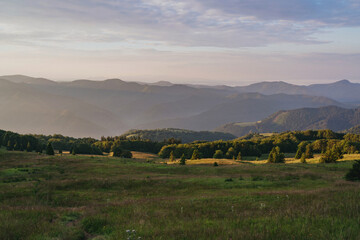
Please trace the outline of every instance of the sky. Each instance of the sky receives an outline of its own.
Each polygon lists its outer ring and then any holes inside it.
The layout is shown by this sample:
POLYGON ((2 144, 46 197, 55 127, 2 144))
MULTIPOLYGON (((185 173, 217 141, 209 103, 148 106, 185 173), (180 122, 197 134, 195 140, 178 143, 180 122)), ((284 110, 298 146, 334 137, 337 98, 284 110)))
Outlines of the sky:
POLYGON ((78 79, 95 79, 120 78, 124 80, 149 82, 164 81, 179 83, 242 85, 263 81, 283 81, 300 84, 331 82, 344 79, 360 83, 360 0, 184 0, 8 0, 0 0, 0 75, 21 74, 63 81, 78 79))

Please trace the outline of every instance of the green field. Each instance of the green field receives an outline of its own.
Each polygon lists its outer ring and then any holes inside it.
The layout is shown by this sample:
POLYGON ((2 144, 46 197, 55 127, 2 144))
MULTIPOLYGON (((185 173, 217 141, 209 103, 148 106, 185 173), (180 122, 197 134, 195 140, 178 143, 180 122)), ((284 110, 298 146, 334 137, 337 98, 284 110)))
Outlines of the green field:
POLYGON ((73 156, 69 155, 50 157, 33 153, 0 151, 0 239, 126 239, 130 236, 127 230, 136 230, 131 239, 232 239, 360 239, 360 183, 348 182, 342 178, 352 165, 351 160, 334 164, 256 164, 248 163, 215 167, 208 165, 190 165, 182 166, 157 163, 157 159, 121 159, 110 157, 73 156))

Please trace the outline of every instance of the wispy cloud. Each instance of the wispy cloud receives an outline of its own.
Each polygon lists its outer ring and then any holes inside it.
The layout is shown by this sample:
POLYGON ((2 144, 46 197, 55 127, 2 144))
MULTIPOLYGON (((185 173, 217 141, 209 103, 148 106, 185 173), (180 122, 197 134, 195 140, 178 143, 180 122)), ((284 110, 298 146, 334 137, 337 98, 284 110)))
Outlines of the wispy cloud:
POLYGON ((135 0, 85 0, 72 1, 66 0, 51 0, 47 1, 37 0, 29 1, 19 0, 0 2, 0 18, 2 22, 13 24, 27 29, 27 34, 20 35, 14 34, 14 39, 28 37, 29 41, 33 39, 37 40, 44 39, 44 35, 33 34, 33 32, 48 32, 50 41, 54 37, 63 41, 101 41, 105 42, 118 41, 156 41, 174 45, 189 46, 238 47, 245 47, 262 46, 274 43, 288 42, 301 43, 322 43, 310 36, 322 29, 341 25, 356 26, 360 25, 359 5, 354 1, 340 1, 330 0, 326 1, 314 0, 279 0, 275 1, 261 0, 181 0, 177 1, 163 0, 149 0, 145 1, 135 0))
MULTIPOLYGON (((243 74, 252 79, 265 77, 263 73, 270 74, 271 69, 277 69, 278 64, 286 65, 300 76, 305 75, 292 67, 297 66, 303 69, 309 69, 308 63, 300 61, 309 61, 306 57, 298 58, 304 46, 321 46, 321 54, 329 54, 327 59, 321 59, 333 65, 336 58, 331 43, 337 41, 336 46, 342 45, 338 41, 342 37, 318 37, 323 32, 336 31, 345 27, 350 29, 347 34, 360 39, 360 4, 358 0, 199 0, 34 0, 12 0, 10 1, 0 1, 0 49, 10 54, 14 48, 30 50, 22 53, 30 58, 36 53, 42 56, 50 54, 63 60, 77 54, 87 57, 86 50, 95 60, 106 61, 96 56, 106 56, 108 60, 121 61, 115 57, 127 59, 137 59, 132 61, 144 65, 144 61, 156 61, 156 71, 159 71, 160 65, 169 66, 168 57, 171 61, 171 68, 166 67, 168 76, 177 74, 174 66, 181 68, 190 62, 198 68, 187 72, 194 72, 194 77, 206 78, 198 73, 201 69, 206 72, 205 68, 212 68, 227 73, 227 79, 233 79, 232 72, 239 74, 238 68, 249 74, 243 74), (259 51, 264 51, 270 54, 273 49, 279 49, 279 45, 283 51, 279 61, 264 60, 265 53, 259 55, 259 51), (218 57, 219 59, 210 61, 205 57, 218 57), (204 62, 197 65, 192 59, 204 62), (251 75, 248 69, 257 69, 251 75), (67 53, 59 57, 61 51, 67 53), (291 58, 285 54, 293 54, 291 58), (258 69, 264 69, 262 74, 258 69), (126 51, 126 58, 122 54, 126 51), (243 68, 238 65, 247 66, 243 68)), ((312 51, 303 50, 303 56, 309 54, 317 59, 312 51)), ((343 61, 348 63, 347 55, 340 55, 343 61)), ((354 57, 355 63, 360 63, 359 57, 354 57)), ((321 62, 312 62, 316 65, 323 66, 321 62)), ((127 64, 128 69, 137 69, 127 64)), ((273 70, 276 74, 280 70, 273 70)), ((351 45, 346 48, 351 50, 351 45)), ((288 76, 293 75, 288 71, 288 76)), ((18 52, 12 52, 17 56, 18 52)), ((89 61, 85 58, 81 61, 89 61)))

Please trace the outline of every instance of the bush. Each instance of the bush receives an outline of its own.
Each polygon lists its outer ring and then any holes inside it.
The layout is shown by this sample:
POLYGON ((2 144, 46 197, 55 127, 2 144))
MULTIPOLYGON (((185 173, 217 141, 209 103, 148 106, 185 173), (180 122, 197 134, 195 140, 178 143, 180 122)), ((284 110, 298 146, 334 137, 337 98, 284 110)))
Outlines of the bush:
POLYGON ((336 163, 337 160, 343 158, 343 154, 341 149, 338 147, 334 145, 332 148, 328 148, 325 153, 323 153, 320 159, 320 163, 336 163))
POLYGON ((123 152, 121 147, 116 145, 113 145, 111 149, 111 152, 113 152, 113 156, 116 157, 121 157, 123 152))
POLYGON ((220 150, 216 150, 215 155, 214 153, 213 158, 218 159, 222 159, 223 157, 223 152, 220 150))
POLYGON ((280 148, 278 147, 274 147, 271 151, 269 155, 268 162, 269 163, 284 163, 285 161, 285 156, 284 154, 280 152, 280 148))
POLYGON ((348 181, 360 181, 360 160, 356 160, 354 164, 353 165, 352 169, 350 169, 348 173, 345 175, 345 179, 348 181))
POLYGON ((132 158, 132 154, 131 151, 125 150, 123 150, 121 156, 121 157, 126 158, 132 158))
POLYGON ((219 166, 217 162, 214 162, 213 166, 215 167, 219 166))
POLYGON ((94 234, 102 234, 106 232, 105 230, 106 228, 107 223, 106 219, 103 218, 91 217, 83 220, 82 223, 83 228, 87 233, 94 234))

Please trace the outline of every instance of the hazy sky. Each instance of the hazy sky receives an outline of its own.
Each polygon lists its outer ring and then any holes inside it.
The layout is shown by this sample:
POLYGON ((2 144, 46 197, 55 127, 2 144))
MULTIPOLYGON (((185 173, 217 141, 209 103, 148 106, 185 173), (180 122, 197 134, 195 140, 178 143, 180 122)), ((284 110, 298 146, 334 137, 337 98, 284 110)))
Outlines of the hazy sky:
POLYGON ((124 80, 151 81, 165 80, 179 82, 241 85, 251 82, 280 80, 295 83, 331 82, 345 78, 354 81, 360 81, 360 0, 354 0, 169 0, 0 0, 0 75, 11 74, 21 74, 51 78, 57 80, 66 80, 82 78, 100 79, 118 77, 124 80))

